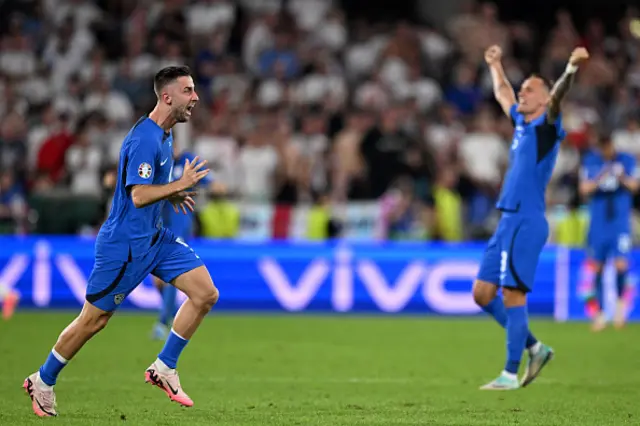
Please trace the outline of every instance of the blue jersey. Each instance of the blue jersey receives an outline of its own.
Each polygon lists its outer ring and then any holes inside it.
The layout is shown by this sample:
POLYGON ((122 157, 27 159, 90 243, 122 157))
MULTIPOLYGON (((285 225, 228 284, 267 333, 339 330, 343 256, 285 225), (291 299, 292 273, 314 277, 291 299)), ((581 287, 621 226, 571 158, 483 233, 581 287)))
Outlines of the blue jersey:
MULTIPOLYGON (((184 239, 191 237, 193 233, 193 221, 194 219, 192 211, 187 210, 187 216, 181 210, 177 214, 170 203, 166 202, 163 208, 163 218, 165 226, 169 228, 174 234, 183 238, 184 239)), ((171 179, 176 180, 180 179, 182 176, 184 165, 186 160, 191 161, 195 158, 194 154, 188 152, 184 152, 176 159, 176 163, 173 168, 171 179)), ((211 172, 199 182, 198 186, 204 186, 209 185, 212 181, 211 172)))
POLYGON ((545 199, 545 192, 555 164, 559 149, 559 145, 567 134, 562 127, 562 121, 560 116, 552 123, 547 123, 547 113, 528 123, 525 120, 523 115, 517 112, 515 103, 510 110, 510 116, 515 129, 510 151, 510 166, 504 180, 500 197, 496 207, 504 212, 527 214, 544 214, 546 206, 545 199))
POLYGON ((637 177, 635 157, 625 153, 617 153, 612 160, 606 160, 600 152, 592 151, 585 155, 582 165, 581 178, 590 181, 598 179, 598 187, 589 200, 590 228, 598 234, 600 229, 605 233, 630 233, 631 214, 633 205, 633 195, 620 184, 619 176, 624 175, 637 177))
POLYGON ((112 259, 125 260, 141 256, 148 252, 152 240, 163 226, 161 212, 164 201, 140 208, 134 206, 131 196, 131 186, 148 184, 161 185, 169 183, 173 164, 172 132, 167 133, 152 120, 143 116, 133 127, 124 139, 120 153, 118 168, 118 177, 112 204, 108 218, 102 226, 96 239, 96 251, 112 259))

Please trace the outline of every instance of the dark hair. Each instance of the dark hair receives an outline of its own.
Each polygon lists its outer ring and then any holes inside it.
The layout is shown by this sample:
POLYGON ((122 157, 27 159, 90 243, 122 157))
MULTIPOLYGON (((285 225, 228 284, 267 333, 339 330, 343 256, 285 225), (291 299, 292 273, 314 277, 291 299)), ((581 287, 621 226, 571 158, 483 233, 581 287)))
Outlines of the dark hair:
POLYGON ((154 79, 154 91, 158 97, 162 89, 166 86, 174 81, 180 77, 187 77, 192 76, 191 69, 187 66, 170 66, 162 69, 155 74, 154 79))
POLYGON ((552 90, 551 89, 553 86, 553 84, 551 80, 550 80, 538 73, 531 73, 529 76, 529 78, 535 78, 540 79, 548 90, 552 90))

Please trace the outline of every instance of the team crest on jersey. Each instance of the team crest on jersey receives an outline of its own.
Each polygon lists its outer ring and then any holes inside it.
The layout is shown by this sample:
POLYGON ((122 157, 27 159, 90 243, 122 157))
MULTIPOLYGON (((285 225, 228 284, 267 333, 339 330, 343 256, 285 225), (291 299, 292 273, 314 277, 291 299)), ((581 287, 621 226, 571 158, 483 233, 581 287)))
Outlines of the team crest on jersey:
POLYGON ((141 163, 138 169, 138 175, 144 179, 149 179, 152 173, 152 168, 150 164, 146 163, 141 163))
POLYGON ((183 166, 179 165, 176 165, 172 170, 171 176, 176 180, 181 178, 183 170, 183 166))
POLYGON ((121 304, 125 297, 126 296, 122 293, 118 294, 117 293, 114 297, 114 301, 116 305, 117 305, 121 304))

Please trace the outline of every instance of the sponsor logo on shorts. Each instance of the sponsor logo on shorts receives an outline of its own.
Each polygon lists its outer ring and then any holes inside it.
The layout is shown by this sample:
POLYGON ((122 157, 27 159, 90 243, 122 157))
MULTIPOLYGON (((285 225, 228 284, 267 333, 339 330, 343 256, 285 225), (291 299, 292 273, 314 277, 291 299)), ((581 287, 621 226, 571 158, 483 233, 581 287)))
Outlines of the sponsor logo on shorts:
POLYGON ((121 304, 125 297, 125 295, 121 293, 114 296, 114 301, 116 305, 117 305, 121 304))

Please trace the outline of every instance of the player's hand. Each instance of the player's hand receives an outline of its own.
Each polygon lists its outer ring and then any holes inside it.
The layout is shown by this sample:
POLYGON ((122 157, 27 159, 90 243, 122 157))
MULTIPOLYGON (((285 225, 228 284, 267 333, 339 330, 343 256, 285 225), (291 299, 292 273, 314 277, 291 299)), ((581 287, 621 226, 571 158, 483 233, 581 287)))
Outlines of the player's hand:
POLYGON ((502 49, 497 45, 492 45, 492 46, 488 48, 485 52, 485 60, 488 65, 492 65, 500 62, 502 57, 502 49))
POLYGON ((195 207, 195 202, 193 197, 197 193, 193 191, 182 191, 167 199, 173 206, 173 208, 176 213, 180 213, 181 212, 186 215, 188 210, 193 212, 195 207))
POLYGON ((193 187, 208 174, 210 170, 207 168, 202 168, 207 164, 206 160, 199 162, 198 163, 199 157, 196 156, 191 162, 187 159, 185 163, 182 176, 180 179, 184 184, 185 189, 193 187))
POLYGON ((571 65, 577 66, 582 62, 588 59, 589 58, 589 54, 586 48, 582 47, 578 47, 572 51, 569 61, 571 65))

